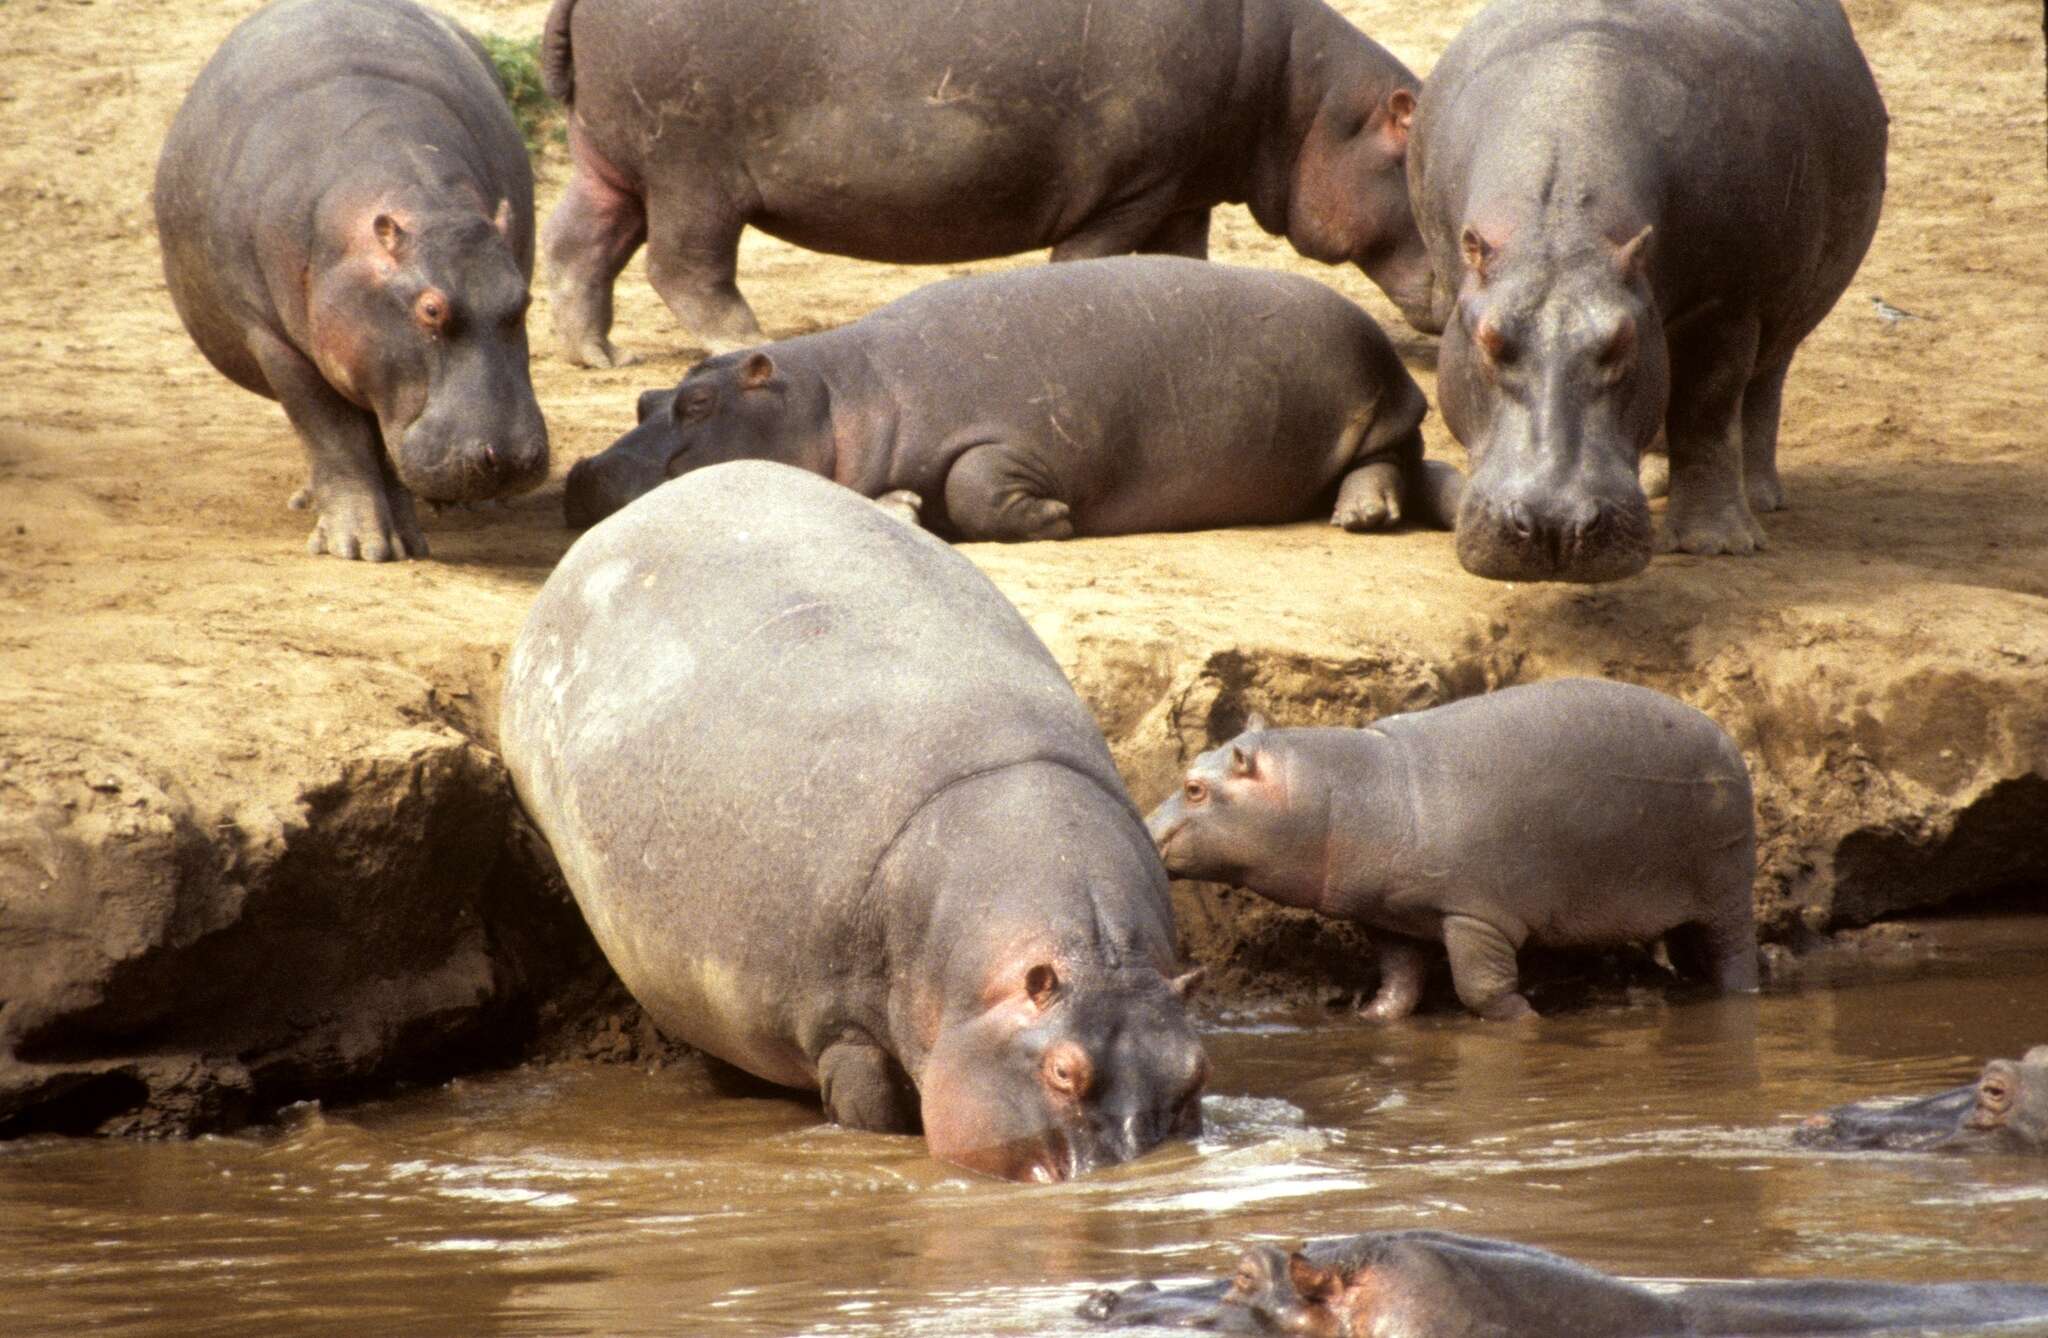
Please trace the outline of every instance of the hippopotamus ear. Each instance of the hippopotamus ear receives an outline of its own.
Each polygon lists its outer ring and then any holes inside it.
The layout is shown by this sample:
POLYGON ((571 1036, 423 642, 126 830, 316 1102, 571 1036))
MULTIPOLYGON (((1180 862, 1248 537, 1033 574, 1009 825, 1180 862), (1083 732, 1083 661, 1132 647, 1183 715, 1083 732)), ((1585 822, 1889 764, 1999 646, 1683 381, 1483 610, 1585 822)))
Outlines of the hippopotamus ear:
POLYGON ((1242 732, 1247 733, 1266 731, 1271 726, 1261 712, 1253 711, 1246 719, 1242 732))
POLYGON ((1051 963, 1038 963, 1025 972, 1025 992, 1033 1006, 1041 1012, 1050 1006, 1060 989, 1060 980, 1057 972, 1051 963))
POLYGON ((1256 752, 1234 742, 1231 746, 1230 767, 1231 776, 1244 778, 1256 778, 1258 769, 1256 752))
POLYGON ((1497 248, 1486 240, 1474 226, 1467 224, 1461 234, 1460 244, 1466 271, 1482 286, 1487 282, 1489 265, 1497 253, 1497 248))
POLYGON ((512 215, 509 198, 501 198, 491 220, 496 230, 503 236, 509 237, 512 215))
POLYGON ((1197 965, 1186 972, 1169 980, 1169 986, 1174 995, 1183 1001, 1190 997, 1206 975, 1206 966, 1197 965))
POLYGON ((636 422, 644 423, 650 415, 661 410, 673 395, 673 388, 644 390, 638 398, 636 406, 636 422))
POLYGON ((764 352, 756 351, 748 356, 741 368, 741 389, 751 390, 767 387, 775 381, 777 368, 771 356, 764 352))
POLYGON ((1288 1268, 1289 1281, 1304 1303, 1327 1305, 1341 1293, 1343 1286, 1342 1279, 1336 1271, 1317 1268, 1298 1250, 1289 1255, 1288 1268))
POLYGON ((1411 128, 1416 106, 1416 99, 1413 91, 1406 88, 1396 88, 1389 96, 1386 103, 1387 118, 1383 135, 1393 147, 1404 152, 1411 128))
POLYGON ((410 248, 410 235, 394 215, 380 212, 373 221, 373 230, 381 246, 393 259, 403 259, 403 253, 410 248))
POLYGON ((1628 241, 1615 248, 1614 263, 1617 273, 1624 282, 1632 284, 1641 277, 1646 259, 1646 248, 1653 230, 1652 226, 1646 225, 1641 231, 1628 241))
POLYGON ((2038 1045, 2029 1049, 2022 1057, 2022 1064, 2030 1066, 2040 1064, 2048 1064, 2048 1045, 2038 1045))

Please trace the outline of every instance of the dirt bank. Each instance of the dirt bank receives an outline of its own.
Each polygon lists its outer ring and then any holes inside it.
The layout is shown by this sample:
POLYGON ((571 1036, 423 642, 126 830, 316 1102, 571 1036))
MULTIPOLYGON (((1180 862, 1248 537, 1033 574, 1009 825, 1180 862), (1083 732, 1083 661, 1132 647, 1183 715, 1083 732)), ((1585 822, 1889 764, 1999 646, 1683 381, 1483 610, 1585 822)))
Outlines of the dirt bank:
MULTIPOLYGON (((284 1099, 436 1073, 517 1053, 553 1013, 586 1011, 607 980, 509 801, 489 742, 500 659, 534 590, 572 537, 559 526, 559 476, 630 423, 637 390, 676 379, 692 360, 634 264, 621 283, 619 341, 649 359, 614 373, 573 370, 548 348, 546 301, 536 304, 536 385, 556 443, 555 482, 506 509, 428 519, 435 560, 386 568, 304 557, 305 516, 284 509, 304 470, 281 411, 222 380, 192 348, 163 293, 146 198, 157 145, 190 78, 252 0, 192 6, 167 0, 15 0, 0 69, 0 546, 0 1032, 0 1123, 216 1123, 284 1099)), ((1442 533, 1352 538, 1319 526, 969 550, 1051 644, 1098 715, 1140 804, 1160 798, 1185 759, 1259 709, 1283 723, 1349 722, 1529 678, 1597 672, 1666 688, 1713 713, 1740 739, 1755 770, 1764 843, 1758 910, 1776 938, 2048 877, 2048 280, 2041 15, 2028 0, 1868 0, 1850 5, 1894 115, 1891 190, 1876 247, 1849 297, 1809 343, 1788 389, 1782 455, 1794 508, 1768 522, 1771 550, 1754 560, 1659 558, 1647 575, 1609 589, 1510 587, 1465 576, 1442 533), (1873 292, 1932 319, 1885 327, 1871 314, 1873 292)), ((847 321, 943 272, 859 264, 749 238, 740 275, 771 335, 847 321)), ((1240 987, 1293 971, 1362 974, 1348 940, 1248 901, 1187 889, 1180 910, 1189 948, 1240 987)), ((1393 329, 1427 389, 1432 351, 1359 276, 1307 265, 1232 210, 1215 229, 1219 259, 1307 271, 1351 294, 1393 329)), ((1373 2, 1341 7, 1420 70, 1476 6, 1373 2)), ((537 33, 544 5, 463 3, 448 8, 481 30, 537 33)), ((544 163, 541 208, 560 191, 562 162, 544 163)), ((1430 451, 1462 458, 1434 420, 1430 451)))

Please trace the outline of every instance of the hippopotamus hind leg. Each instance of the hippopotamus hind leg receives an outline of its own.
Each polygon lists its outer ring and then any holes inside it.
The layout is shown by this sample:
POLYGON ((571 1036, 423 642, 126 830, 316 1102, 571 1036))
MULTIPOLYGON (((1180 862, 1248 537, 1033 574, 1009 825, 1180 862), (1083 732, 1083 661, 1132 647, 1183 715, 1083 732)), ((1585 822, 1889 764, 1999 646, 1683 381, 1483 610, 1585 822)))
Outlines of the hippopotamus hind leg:
POLYGON ((1669 503, 1658 548, 1701 554, 1750 554, 1764 547, 1765 536, 1750 509, 1743 486, 1743 392, 1753 373, 1758 323, 1752 318, 1738 321, 1704 321, 1674 342, 1671 398, 1667 421, 1670 461, 1669 503))
POLYGON ((1397 523, 1402 517, 1402 470, 1397 462, 1381 460, 1366 464, 1350 471, 1342 480, 1330 523, 1355 533, 1387 527, 1397 523))
POLYGON ((827 1117, 845 1127, 877 1132, 914 1134, 921 1130, 918 1097, 914 1086, 890 1055, 870 1042, 838 1041, 823 1051, 818 1063, 821 1096, 827 1117))
POLYGON ((1376 1021, 1394 1021, 1411 1015, 1420 1001, 1430 955, 1424 944, 1404 936, 1375 932, 1372 937, 1377 953, 1380 976, 1379 986, 1373 999, 1361 1012, 1361 1016, 1376 1021))
POLYGON ((643 199, 606 167, 573 124, 570 134, 573 169, 566 191, 546 223, 543 241, 552 277, 550 293, 554 331, 564 356, 574 365, 616 367, 633 361, 610 344, 615 280, 648 234, 643 199))
POLYGON ((1472 1012, 1490 1020, 1510 1020, 1534 1014, 1533 1008, 1519 990, 1517 947, 1498 927, 1469 916, 1451 915, 1444 919, 1443 934, 1449 955, 1454 987, 1461 1002, 1472 1012))
POLYGON ((763 331, 736 284, 738 248, 745 220, 722 199, 698 187, 694 190, 674 188, 653 192, 662 205, 649 218, 648 279, 674 315, 714 355, 763 343, 763 331))
POLYGON ((1706 979, 1722 992, 1754 992, 1759 986, 1757 943, 1754 920, 1743 916, 1722 921, 1705 921, 1678 927, 1666 935, 1667 950, 1672 954, 1674 966, 1687 975, 1706 979))
POLYGON ((1050 487, 1008 444, 983 441, 959 454, 947 475, 945 485, 946 507, 953 527, 963 539, 1009 541, 1070 539, 1075 533, 1069 503, 1049 497, 1050 487))

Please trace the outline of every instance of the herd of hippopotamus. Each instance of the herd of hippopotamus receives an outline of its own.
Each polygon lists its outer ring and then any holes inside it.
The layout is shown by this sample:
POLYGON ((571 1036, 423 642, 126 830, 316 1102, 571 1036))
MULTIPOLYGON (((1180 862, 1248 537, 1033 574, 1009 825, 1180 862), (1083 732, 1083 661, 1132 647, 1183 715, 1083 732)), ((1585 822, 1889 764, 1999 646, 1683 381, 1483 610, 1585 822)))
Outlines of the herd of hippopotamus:
MULTIPOLYGON (((1836 0, 1495 0, 1422 80, 1319 0, 555 0, 541 43, 547 89, 568 105, 572 178, 545 231, 555 332, 571 362, 612 366, 612 283, 644 242, 655 289, 712 356, 638 402, 638 425, 568 474, 564 511, 584 533, 546 581, 508 660, 500 740, 516 785, 617 974, 664 1030, 763 1079, 820 1094, 827 1117, 855 1128, 923 1134, 934 1157, 1001 1178, 1057 1181, 1198 1133, 1209 1064, 1188 1012, 1167 880, 1215 879, 1369 927, 1380 959, 1372 1019, 1411 1013, 1440 943, 1460 1002, 1490 1020, 1528 1016, 1517 951, 1665 939, 1675 960, 1725 991, 1757 988, 1754 807, 1743 754, 1709 717, 1651 689, 1589 679, 1533 683, 1355 728, 1278 729, 1254 715, 1147 818, 1132 802, 1090 712, 1017 610, 943 538, 1025 540, 1305 520, 1370 531, 1406 520, 1454 528, 1459 561, 1482 577, 1599 582, 1639 572, 1653 549, 1750 553, 1785 496, 1774 465, 1781 389, 1796 348, 1844 291, 1872 238, 1884 190, 1887 114, 1836 0), (938 282, 843 328, 767 343, 734 282, 746 225, 818 250, 899 262, 958 262, 1050 246, 1057 264, 938 282), (1322 283, 1205 262, 1211 208, 1233 201, 1312 259, 1356 263, 1438 347, 1439 408, 1473 461, 1471 476, 1423 457, 1424 396, 1373 319, 1322 283), (1654 527, 1639 469, 1668 458, 1668 507, 1654 527)), ((164 145, 154 196, 170 294, 200 350, 235 383, 281 401, 307 452, 312 552, 373 561, 426 555, 416 502, 468 502, 534 487, 549 469, 524 332, 535 246, 532 168, 486 55, 465 31, 411 0, 278 0, 237 27, 198 77, 164 145)), ((1310 1334, 1604 1335, 1830 1332, 2048 1316, 2048 1288, 1995 1284, 1703 1283, 1657 1292, 1519 1245, 1406 1231, 1248 1254, 1232 1280, 1190 1291, 1099 1292, 1083 1309, 1101 1322, 1310 1334)), ((2048 1149, 2048 1046, 1951 1094, 1818 1116, 1797 1138, 1820 1147, 2048 1149)))

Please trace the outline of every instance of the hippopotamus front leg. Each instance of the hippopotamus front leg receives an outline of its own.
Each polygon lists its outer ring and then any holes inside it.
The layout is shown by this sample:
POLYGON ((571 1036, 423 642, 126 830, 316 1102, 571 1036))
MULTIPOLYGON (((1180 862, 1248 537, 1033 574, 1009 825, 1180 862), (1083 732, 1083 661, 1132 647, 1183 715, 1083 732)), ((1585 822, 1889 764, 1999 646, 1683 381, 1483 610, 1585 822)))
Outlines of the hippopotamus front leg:
POLYGON ((1534 1014, 1534 1009, 1519 991, 1517 945, 1500 928, 1472 916, 1447 915, 1443 922, 1444 939, 1450 961, 1454 988, 1461 1002, 1473 1013, 1490 1020, 1510 1020, 1534 1014))
POLYGON ((1136 248, 1139 253, 1173 254, 1198 259, 1207 259, 1211 211, 1205 208, 1178 212, 1170 215, 1136 248))
POLYGON ((914 1134, 921 1129, 918 1091, 898 1064, 873 1042, 846 1040, 831 1045, 819 1056, 818 1069, 821 1096, 826 1116, 841 1126, 875 1132, 914 1134))
POLYGON ((300 351, 262 331, 250 337, 251 352, 305 447, 309 468, 308 486, 292 499, 295 507, 311 507, 317 518, 307 544, 308 552, 376 562, 428 555, 428 545, 419 526, 411 494, 392 476, 375 417, 343 399, 300 351))
POLYGON ((1375 933, 1373 937, 1380 974, 1380 982, 1374 998, 1361 1012, 1361 1016, 1377 1021, 1392 1021, 1411 1016, 1420 1001, 1429 959, 1428 951, 1421 942, 1398 935, 1375 933))
POLYGON ((1768 513, 1784 509, 1787 498, 1776 467, 1776 445, 1782 409, 1782 393, 1789 366, 1787 362, 1774 368, 1760 372, 1748 383, 1743 396, 1743 462, 1745 491, 1752 513, 1768 513))
POLYGON ((1698 554, 1750 554, 1766 546, 1764 533, 1751 511, 1744 490, 1743 394, 1752 376, 1758 333, 1757 321, 1753 318, 1705 323, 1674 338, 1672 349, 1673 373, 1667 425, 1670 453, 1669 504, 1658 543, 1661 552, 1675 550, 1698 554))
POLYGON ((1069 503, 1051 497, 1052 483, 1020 451, 1006 442, 988 441, 972 446, 957 456, 945 479, 946 506, 952 525, 964 539, 1007 541, 1068 539, 1075 534, 1069 503))
POLYGON ((1388 527, 1398 522, 1402 515, 1402 469, 1397 462, 1382 460, 1363 465, 1351 471, 1342 480, 1330 523, 1353 533, 1388 527))

